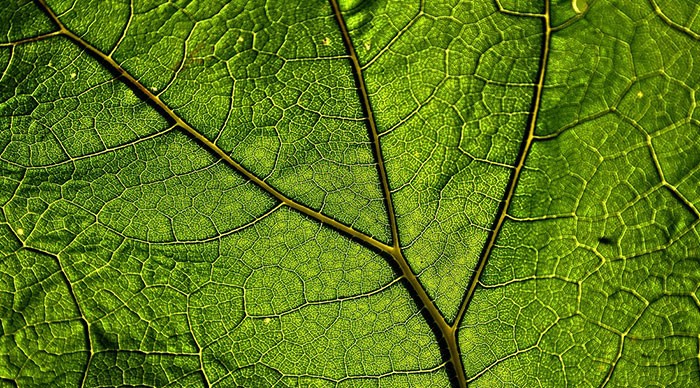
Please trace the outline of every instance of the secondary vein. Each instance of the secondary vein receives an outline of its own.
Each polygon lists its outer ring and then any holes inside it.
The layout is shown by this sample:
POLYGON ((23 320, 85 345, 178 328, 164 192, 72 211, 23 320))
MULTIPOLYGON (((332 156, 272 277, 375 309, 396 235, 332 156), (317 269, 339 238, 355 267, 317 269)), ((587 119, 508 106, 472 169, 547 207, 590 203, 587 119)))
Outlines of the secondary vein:
POLYGON ((476 269, 470 280, 470 282, 452 326, 453 330, 458 330, 459 324, 473 297, 481 276, 494 247, 495 243, 507 217, 507 213, 510 205, 520 176, 534 139, 538 115, 540 110, 550 46, 552 29, 550 22, 550 1, 546 0, 545 5, 545 13, 541 15, 544 25, 544 40, 541 55, 537 82, 535 86, 535 94, 533 98, 533 108, 515 168, 512 173, 505 191, 501 206, 493 227, 477 263, 476 269))
POLYGON ((197 140, 208 149, 222 159, 239 173, 285 205, 309 217, 327 225, 348 236, 361 241, 378 251, 391 254, 394 248, 330 217, 320 212, 308 207, 289 198, 234 160, 223 150, 195 129, 176 113, 156 95, 154 94, 138 80, 119 65, 111 56, 104 53, 71 31, 59 20, 57 16, 44 0, 36 0, 40 7, 58 27, 60 33, 97 59, 107 68, 114 73, 128 85, 140 93, 151 103, 156 106, 163 115, 197 140))
POLYGON ((369 99, 369 97, 361 66, 339 6, 337 0, 329 0, 339 26, 343 41, 350 58, 357 86, 363 109, 367 117, 366 119, 369 129, 375 155, 383 194, 390 224, 392 239, 392 245, 396 250, 400 247, 397 223, 385 166, 376 123, 369 99))
POLYGON ((380 180, 390 223, 392 238, 392 250, 389 252, 401 271, 401 275, 406 279, 409 289, 420 302, 418 306, 426 309, 442 337, 437 340, 446 342, 450 362, 456 374, 458 385, 463 388, 467 385, 456 339, 456 333, 447 322, 404 256, 400 245, 398 228, 389 185, 385 167, 376 123, 371 106, 365 81, 361 66, 337 0, 329 0, 338 23, 344 44, 349 55, 359 94, 363 108, 367 116, 367 121, 377 163, 380 180))

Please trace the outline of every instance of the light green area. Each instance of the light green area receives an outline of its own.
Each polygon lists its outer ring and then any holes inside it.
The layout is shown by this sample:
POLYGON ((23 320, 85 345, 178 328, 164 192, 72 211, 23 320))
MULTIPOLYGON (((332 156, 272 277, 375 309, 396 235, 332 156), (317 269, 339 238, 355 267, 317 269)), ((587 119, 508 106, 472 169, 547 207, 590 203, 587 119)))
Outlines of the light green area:
POLYGON ((540 0, 494 0, 499 7, 499 9, 506 13, 515 14, 544 14, 544 2, 540 0))
POLYGON ((66 27, 120 66, 144 88, 140 89, 67 35, 45 36, 58 29, 36 1, 12 0, 0 10, 0 386, 433 387, 450 387, 445 347, 387 253, 374 248, 394 244, 367 113, 373 112, 404 257, 448 324, 454 320, 499 212, 533 114, 537 114, 533 141, 498 238, 457 334, 469 386, 700 386, 700 110, 696 99, 700 88, 700 7, 695 2, 550 0, 551 49, 544 54, 543 2, 525 0, 475 1, 339 1, 361 71, 354 69, 332 6, 324 1, 49 1, 48 5, 66 27), (220 150, 288 198, 311 209, 302 215, 244 177, 207 145, 182 131, 155 98, 220 150), (367 237, 365 241, 317 220, 317 211, 367 237), (548 57, 541 101, 533 102, 543 54, 548 57), (363 107, 357 77, 365 82, 371 106, 363 107))
POLYGON ((116 60, 190 124, 254 173, 298 201, 317 209, 381 240, 389 240, 388 221, 379 186, 376 166, 351 72, 344 55, 344 48, 328 4, 311 6, 287 2, 264 6, 266 2, 167 2, 162 4, 134 2, 132 6, 113 6, 101 1, 88 1, 76 6, 71 1, 54 5, 57 12, 65 8, 65 24, 116 60), (289 9, 304 9, 296 13, 289 9))
MULTIPOLYGON (((477 7, 466 1, 453 6, 427 1, 402 28, 395 32, 378 22, 370 29, 359 19, 349 19, 354 41, 374 40, 387 42, 377 54, 364 56, 365 74, 382 142, 390 186, 393 190, 401 242, 407 258, 449 322, 454 317, 475 264, 485 242, 517 154, 530 107, 542 36, 540 22, 497 13, 495 3, 477 7)), ((383 7, 400 9, 402 1, 393 1, 383 7)), ((377 4, 367 1, 367 15, 377 4)))

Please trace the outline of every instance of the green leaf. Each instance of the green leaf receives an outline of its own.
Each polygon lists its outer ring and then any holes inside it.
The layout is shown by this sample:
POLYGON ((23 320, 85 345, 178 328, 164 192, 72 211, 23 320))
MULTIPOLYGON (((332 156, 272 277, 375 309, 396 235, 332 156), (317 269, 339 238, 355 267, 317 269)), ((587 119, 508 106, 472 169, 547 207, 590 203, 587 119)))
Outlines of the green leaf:
POLYGON ((6 0, 0 13, 0 386, 312 386, 316 387, 613 386, 698 386, 700 379, 700 112, 696 96, 700 91, 700 3, 689 1, 564 0, 424 1, 374 0, 276 1, 6 0))

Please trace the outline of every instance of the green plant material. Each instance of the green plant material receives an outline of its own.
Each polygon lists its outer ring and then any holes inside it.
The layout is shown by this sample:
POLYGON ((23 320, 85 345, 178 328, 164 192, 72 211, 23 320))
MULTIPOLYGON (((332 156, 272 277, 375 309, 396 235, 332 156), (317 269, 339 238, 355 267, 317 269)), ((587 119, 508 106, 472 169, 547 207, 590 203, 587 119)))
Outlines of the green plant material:
POLYGON ((700 2, 663 0, 504 0, 496 1, 391 0, 193 1, 5 0, 0 15, 0 386, 312 386, 317 387, 700 386, 700 110, 697 99, 700 86, 700 2))

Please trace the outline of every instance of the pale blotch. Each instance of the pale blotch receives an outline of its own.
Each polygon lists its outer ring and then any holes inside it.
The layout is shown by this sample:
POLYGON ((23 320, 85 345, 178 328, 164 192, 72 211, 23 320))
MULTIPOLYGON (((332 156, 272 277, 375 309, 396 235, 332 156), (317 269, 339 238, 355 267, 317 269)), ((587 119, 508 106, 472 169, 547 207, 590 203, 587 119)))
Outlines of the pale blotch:
POLYGON ((70 74, 70 76, 72 79, 76 78, 77 74, 74 72, 70 74))
POLYGON ((580 14, 586 11, 588 5, 585 2, 585 0, 572 0, 571 4, 573 9, 575 13, 580 14))
POLYGON ((270 318, 265 318, 263 321, 263 323, 267 325, 268 324, 272 321, 271 320, 270 318))
POLYGON ((150 87, 150 90, 154 92, 156 92, 158 90, 155 86, 151 86, 153 87, 150 87))
POLYGON ((369 51, 371 48, 371 42, 369 41, 365 41, 367 42, 364 42, 363 46, 366 51, 369 51))
POLYGON ((329 46, 330 44, 330 39, 329 37, 325 37, 322 41, 322 44, 325 46, 329 46))
POLYGON ((237 40, 238 43, 240 43, 244 42, 244 40, 243 36, 239 36, 237 40))
POLYGON ((640 91, 635 95, 639 98, 642 98, 644 95, 645 94, 641 91, 640 91))
POLYGON ((18 236, 19 235, 20 236, 24 235, 24 229, 20 228, 18 228, 16 232, 18 236))

